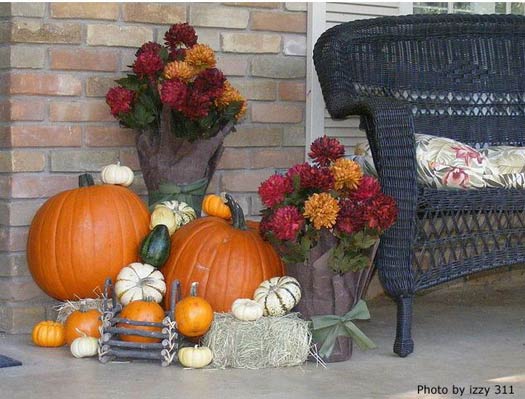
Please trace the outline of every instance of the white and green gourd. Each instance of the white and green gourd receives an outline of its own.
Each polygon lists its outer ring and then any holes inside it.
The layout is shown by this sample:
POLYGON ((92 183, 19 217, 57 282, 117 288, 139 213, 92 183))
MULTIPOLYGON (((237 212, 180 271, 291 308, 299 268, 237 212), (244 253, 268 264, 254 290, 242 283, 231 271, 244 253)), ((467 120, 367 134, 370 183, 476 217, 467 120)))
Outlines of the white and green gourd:
POLYGON ((301 298, 301 287, 299 283, 295 278, 288 276, 281 277, 274 277, 267 280, 263 281, 255 291, 253 299, 263 306, 265 316, 282 316, 291 311, 299 302, 301 298))
POLYGON ((185 202, 173 200, 174 201, 164 201, 156 205, 155 204, 155 208, 161 207, 165 207, 171 210, 175 218, 175 225, 177 229, 197 218, 195 210, 185 202))

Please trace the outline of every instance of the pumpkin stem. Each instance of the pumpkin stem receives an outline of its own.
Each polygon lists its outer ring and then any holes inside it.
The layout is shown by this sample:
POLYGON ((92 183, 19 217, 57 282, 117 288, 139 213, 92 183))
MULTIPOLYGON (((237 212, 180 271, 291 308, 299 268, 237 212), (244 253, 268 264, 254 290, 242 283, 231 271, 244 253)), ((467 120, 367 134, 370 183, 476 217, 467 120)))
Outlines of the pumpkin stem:
POLYGON ((94 180, 91 174, 86 173, 86 174, 79 175, 79 187, 86 187, 95 185, 94 180))
POLYGON ((242 230, 247 230, 248 228, 245 221, 245 217, 243 211, 241 207, 233 198, 230 193, 225 193, 225 197, 227 201, 226 204, 230 209, 232 215, 232 219, 233 227, 242 230))

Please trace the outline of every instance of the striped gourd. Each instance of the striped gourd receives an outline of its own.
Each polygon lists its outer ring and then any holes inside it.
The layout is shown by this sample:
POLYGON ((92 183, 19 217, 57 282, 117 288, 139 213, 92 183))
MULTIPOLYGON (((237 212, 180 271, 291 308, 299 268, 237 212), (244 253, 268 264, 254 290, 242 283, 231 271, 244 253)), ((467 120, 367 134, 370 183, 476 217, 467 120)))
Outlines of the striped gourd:
POLYGON ((299 283, 295 278, 288 276, 281 277, 274 277, 268 280, 263 281, 255 291, 254 296, 254 300, 264 306, 264 316, 280 316, 284 315, 290 311, 296 306, 301 298, 301 288, 299 283))
POLYGON ((165 207, 171 210, 175 218, 175 230, 176 230, 184 225, 189 223, 193 220, 197 218, 195 210, 186 203, 179 201, 173 200, 171 201, 165 201, 155 205, 155 208, 161 207, 165 207))
POLYGON ((124 305, 137 300, 150 300, 158 303, 161 302, 166 291, 166 286, 164 278, 161 272, 151 265, 135 262, 123 268, 117 276, 115 287, 115 292, 120 302, 124 305))

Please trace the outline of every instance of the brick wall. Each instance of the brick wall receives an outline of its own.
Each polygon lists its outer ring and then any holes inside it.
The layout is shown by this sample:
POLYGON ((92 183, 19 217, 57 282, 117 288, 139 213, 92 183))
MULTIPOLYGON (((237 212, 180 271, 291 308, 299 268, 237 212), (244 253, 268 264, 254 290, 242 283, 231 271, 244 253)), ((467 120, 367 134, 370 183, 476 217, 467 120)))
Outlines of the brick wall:
MULTIPOLYGON (((286 168, 304 159, 304 126, 306 15, 304 3, 156 3, 2 3, 0 7, 1 128, 0 182, 0 332, 15 333, 29 332, 34 322, 53 315, 51 300, 38 289, 28 273, 24 252, 29 224, 36 210, 50 196, 76 185, 78 173, 86 171, 97 172, 106 164, 119 160, 138 171, 139 167, 131 131, 120 128, 108 111, 104 98, 107 89, 128 70, 137 47, 149 40, 161 41, 166 28, 173 23, 187 21, 196 27, 200 42, 207 43, 218 52, 219 66, 249 100, 249 109, 245 121, 227 138, 225 151, 210 187, 211 192, 228 191, 235 193, 247 213, 257 215, 261 206, 255 192, 260 182, 279 168, 286 168)), ((133 189, 142 195, 146 192, 139 173, 133 189)))

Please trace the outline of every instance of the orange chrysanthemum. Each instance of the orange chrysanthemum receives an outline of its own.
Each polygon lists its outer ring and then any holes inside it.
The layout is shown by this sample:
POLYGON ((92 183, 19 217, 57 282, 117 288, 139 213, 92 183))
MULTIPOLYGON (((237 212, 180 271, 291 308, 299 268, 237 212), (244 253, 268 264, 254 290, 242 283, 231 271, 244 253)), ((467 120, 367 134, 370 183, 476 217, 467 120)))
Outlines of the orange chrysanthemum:
POLYGON ((182 61, 175 61, 167 64, 165 67, 163 72, 166 79, 173 79, 177 78, 184 82, 188 82, 197 75, 198 71, 186 62, 182 61))
POLYGON ((322 228, 331 228, 335 225, 340 208, 338 201, 328 193, 317 193, 310 196, 305 202, 305 208, 303 216, 311 221, 316 229, 318 230, 322 228))
POLYGON ((351 160, 343 158, 339 158, 334 162, 330 168, 334 176, 335 182, 335 189, 338 190, 345 188, 352 190, 357 188, 363 175, 361 167, 355 162, 351 160))
POLYGON ((234 116, 238 120, 243 117, 247 109, 247 105, 244 97, 240 93, 240 92, 231 85, 229 81, 224 81, 224 89, 222 95, 216 99, 216 106, 220 109, 226 108, 230 103, 235 102, 243 102, 240 111, 234 116))
POLYGON ((215 68, 216 62, 214 51, 207 45, 203 44, 197 44, 192 47, 186 51, 185 61, 195 69, 197 69, 199 72, 207 68, 215 68))

